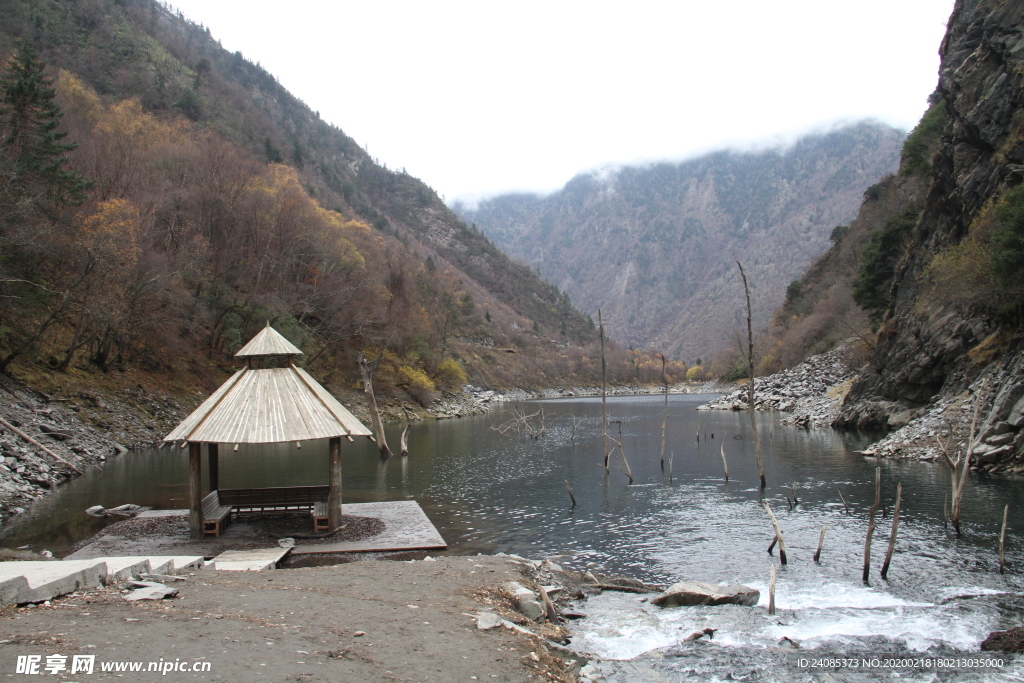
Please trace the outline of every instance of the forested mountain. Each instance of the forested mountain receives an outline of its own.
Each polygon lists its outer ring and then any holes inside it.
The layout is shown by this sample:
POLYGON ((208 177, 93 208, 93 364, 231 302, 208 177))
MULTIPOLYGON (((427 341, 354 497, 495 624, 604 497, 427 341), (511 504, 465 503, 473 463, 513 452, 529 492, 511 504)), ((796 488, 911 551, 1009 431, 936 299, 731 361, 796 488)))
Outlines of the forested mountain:
MULTIPOLYGON (((209 32, 152 0, 7 0, 0 4, 0 58, 4 63, 0 205, 0 371, 16 374, 19 367, 64 372, 141 368, 161 372, 187 368, 208 384, 217 383, 205 367, 229 364, 230 355, 268 319, 304 350, 315 371, 340 385, 356 381, 353 359, 358 351, 385 352, 380 383, 422 395, 466 381, 493 386, 553 384, 558 381, 597 381, 594 323, 571 305, 568 297, 504 255, 482 233, 459 220, 422 181, 380 165, 338 128, 326 122, 242 54, 226 52, 209 32)), ((636 372, 623 351, 615 351, 611 368, 622 376, 636 372)))
POLYGON ((601 308, 611 336, 642 349, 652 344, 689 363, 735 346, 732 333, 743 326, 744 296, 736 261, 743 261, 751 285, 755 326, 767 325, 771 311, 782 303, 786 286, 826 249, 834 227, 851 221, 865 189, 896 168, 903 136, 901 132, 876 123, 863 123, 804 138, 788 148, 756 152, 722 151, 680 163, 663 163, 579 176, 550 196, 508 195, 488 199, 475 208, 456 206, 464 220, 474 223, 510 254, 532 266, 589 312, 601 308))

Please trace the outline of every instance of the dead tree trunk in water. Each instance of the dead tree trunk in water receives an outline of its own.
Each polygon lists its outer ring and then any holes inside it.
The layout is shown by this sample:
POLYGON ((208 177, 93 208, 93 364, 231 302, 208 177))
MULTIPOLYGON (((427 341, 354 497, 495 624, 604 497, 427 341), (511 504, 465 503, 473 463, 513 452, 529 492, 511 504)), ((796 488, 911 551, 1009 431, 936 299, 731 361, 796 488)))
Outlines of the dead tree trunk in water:
POLYGON ((1005 552, 1005 541, 1007 528, 1009 504, 1005 504, 999 543, 999 570, 1002 575, 1004 573, 1005 565, 1004 550, 1005 552))
POLYGON ((976 433, 976 425, 980 406, 983 400, 983 393, 987 385, 983 384, 974 397, 975 402, 968 440, 966 449, 957 455, 957 459, 953 460, 949 454, 950 447, 956 438, 951 425, 948 437, 945 442, 937 435, 936 440, 945 459, 951 470, 951 479, 952 499, 950 505, 950 520, 958 537, 961 533, 960 518, 962 495, 968 472, 976 433))
POLYGON ((362 352, 359 353, 358 362, 362 377, 365 391, 368 395, 375 436, 381 457, 386 458, 392 457, 393 454, 387 444, 383 426, 375 398, 372 382, 372 375, 383 356, 382 351, 372 363, 366 360, 362 352))
POLYGON ((662 379, 665 393, 665 397, 663 407, 663 421, 661 431, 661 449, 660 458, 661 470, 664 471, 664 456, 666 444, 667 417, 668 407, 668 400, 669 390, 666 372, 666 360, 664 356, 660 354, 662 362, 662 379))
POLYGON ((787 565, 787 558, 784 541, 781 529, 775 516, 769 505, 768 501, 763 501, 763 505, 769 516, 775 533, 775 538, 778 542, 779 547, 780 559, 782 565, 787 565))
POLYGON ((900 511, 902 491, 902 483, 900 482, 897 489, 896 504, 895 502, 893 517, 891 533, 888 547, 886 555, 881 571, 881 578, 887 579, 887 574, 895 547, 900 511))
POLYGON ((748 283, 741 263, 737 261, 743 283, 746 301, 747 315, 748 349, 748 368, 749 382, 748 407, 751 425, 755 441, 756 457, 759 473, 761 490, 765 489, 766 483, 762 458, 762 449, 760 435, 757 428, 755 402, 754 372, 753 351, 752 318, 752 314, 748 283))
POLYGON ((881 491, 881 468, 876 468, 876 478, 875 499, 869 514, 869 524, 866 536, 864 552, 864 559, 862 581, 867 584, 869 580, 871 544, 873 534, 875 529, 875 515, 880 505, 881 491))
POLYGON ((605 338, 601 310, 598 308, 601 361, 602 397, 602 437, 603 459, 603 466, 607 474, 609 471, 609 466, 610 452, 608 447, 607 412, 606 406, 607 390, 606 377, 605 338))
POLYGON ((403 456, 409 456, 408 441, 408 434, 411 423, 408 410, 403 404, 402 408, 406 418, 406 423, 403 429, 400 439, 400 454, 403 456))

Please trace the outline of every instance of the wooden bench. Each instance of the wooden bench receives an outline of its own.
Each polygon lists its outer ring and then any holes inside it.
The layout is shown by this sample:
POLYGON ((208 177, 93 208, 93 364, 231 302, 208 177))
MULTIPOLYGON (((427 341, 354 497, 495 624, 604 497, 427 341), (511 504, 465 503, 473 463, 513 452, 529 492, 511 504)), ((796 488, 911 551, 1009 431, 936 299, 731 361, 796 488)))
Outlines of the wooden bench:
POLYGON ((329 530, 328 511, 329 486, 302 486, 298 487, 280 487, 249 489, 220 489, 220 503, 230 506, 235 512, 252 513, 294 511, 309 511, 313 518, 315 531, 329 530))
POLYGON ((327 501, 320 501, 315 503, 312 512, 314 527, 314 531, 330 531, 329 514, 327 501))
POLYGON ((219 537, 221 531, 229 520, 232 509, 230 506, 223 505, 219 499, 217 490, 211 492, 202 500, 202 526, 204 535, 212 533, 214 535, 219 537))

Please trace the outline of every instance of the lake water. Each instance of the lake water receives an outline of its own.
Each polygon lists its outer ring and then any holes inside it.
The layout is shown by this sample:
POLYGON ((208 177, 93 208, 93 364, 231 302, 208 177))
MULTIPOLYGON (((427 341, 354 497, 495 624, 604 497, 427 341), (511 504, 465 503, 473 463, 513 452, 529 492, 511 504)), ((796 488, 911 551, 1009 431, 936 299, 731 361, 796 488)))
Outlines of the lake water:
MULTIPOLYGON (((964 534, 958 539, 943 523, 943 504, 951 473, 941 464, 878 461, 857 454, 871 439, 827 430, 804 431, 775 424, 773 415, 759 414, 768 486, 763 495, 779 518, 790 560, 785 568, 765 552, 774 534, 762 505, 748 415, 742 413, 695 410, 709 396, 670 396, 666 461, 672 456, 672 478, 659 464, 663 396, 609 398, 610 435, 621 442, 635 479, 630 486, 617 448, 608 477, 601 465, 600 398, 565 399, 498 406, 490 415, 412 425, 409 457, 381 462, 372 443, 343 444, 344 502, 417 499, 456 554, 509 552, 533 558, 563 553, 574 556, 569 566, 629 574, 659 584, 689 578, 710 582, 741 582, 762 590, 765 603, 770 562, 779 567, 778 618, 732 607, 703 610, 655 610, 634 595, 608 594, 591 600, 582 608, 591 616, 575 625, 574 646, 607 658, 628 659, 655 648, 675 645, 681 637, 709 625, 720 629, 714 647, 773 648, 784 636, 812 648, 867 646, 881 640, 912 651, 973 651, 990 631, 1020 624, 1023 556, 1024 500, 1019 482, 971 474, 963 497, 964 534), (879 577, 892 519, 880 519, 875 536, 870 586, 862 583, 863 544, 877 466, 882 468, 883 500, 891 511, 898 481, 904 488, 897 548, 887 582, 879 577), (546 433, 535 439, 511 429, 503 435, 496 431, 518 414, 543 412, 546 433), (1003 505, 1011 508, 1006 575, 998 574, 998 537, 1003 505), (829 524, 820 564, 811 560, 822 525, 829 524), (720 449, 725 444, 731 479, 723 482, 720 449), (793 484, 800 503, 791 510, 784 495, 793 484), (572 486, 578 505, 571 507, 564 481, 572 486), (846 513, 836 488, 843 492, 851 511, 846 513)), ((176 509, 187 504, 187 453, 182 448, 131 452, 68 484, 35 505, 4 532, 3 545, 47 548, 59 555, 109 522, 82 514, 85 507, 129 503, 176 509)), ((221 483, 226 487, 323 484, 328 476, 325 443, 221 450, 221 483)), ((389 429, 389 442, 397 447, 400 425, 389 429)))

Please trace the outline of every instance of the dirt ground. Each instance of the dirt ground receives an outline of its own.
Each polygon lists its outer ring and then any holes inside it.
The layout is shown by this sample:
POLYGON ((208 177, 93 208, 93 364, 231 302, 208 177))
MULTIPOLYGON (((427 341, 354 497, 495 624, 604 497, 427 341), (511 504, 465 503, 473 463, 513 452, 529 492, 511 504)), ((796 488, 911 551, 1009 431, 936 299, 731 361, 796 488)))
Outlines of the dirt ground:
POLYGON ((99 680, 360 682, 365 681, 480 681, 509 682, 576 680, 567 666, 536 639, 506 629, 478 630, 473 615, 492 606, 495 590, 504 580, 524 581, 518 565, 500 557, 464 556, 422 561, 363 561, 331 566, 254 572, 195 571, 184 581, 167 583, 181 591, 177 597, 158 601, 126 602, 120 586, 74 593, 47 605, 6 609, 0 613, 0 677, 20 679, 16 671, 18 655, 41 655, 39 670, 48 680, 83 681, 99 680), (150 662, 210 665, 208 671, 146 671, 150 662), (70 674, 73 655, 96 655, 93 675, 70 674), (103 663, 142 662, 141 673, 102 672, 103 663), (48 655, 65 655, 67 670, 52 674, 45 670, 48 655))

